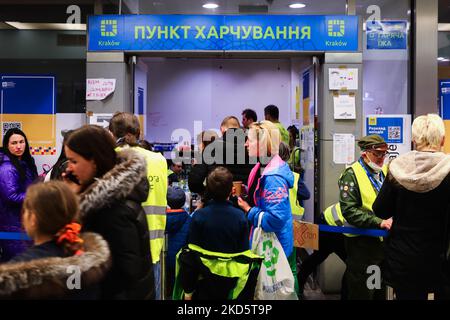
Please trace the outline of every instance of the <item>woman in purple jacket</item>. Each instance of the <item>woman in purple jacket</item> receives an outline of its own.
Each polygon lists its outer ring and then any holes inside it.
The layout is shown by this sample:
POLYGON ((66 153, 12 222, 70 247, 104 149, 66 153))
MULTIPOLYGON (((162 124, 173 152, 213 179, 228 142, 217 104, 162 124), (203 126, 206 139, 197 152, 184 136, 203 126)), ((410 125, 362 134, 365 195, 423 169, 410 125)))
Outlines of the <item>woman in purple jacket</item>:
MULTIPOLYGON (((21 223, 21 209, 27 187, 37 178, 37 169, 34 160, 30 154, 28 141, 24 133, 20 129, 14 128, 7 131, 3 139, 3 146, 0 152, 0 232, 22 232, 21 223)), ((27 243, 23 241, 13 240, 0 240, 0 262, 5 262, 26 249, 27 243)))

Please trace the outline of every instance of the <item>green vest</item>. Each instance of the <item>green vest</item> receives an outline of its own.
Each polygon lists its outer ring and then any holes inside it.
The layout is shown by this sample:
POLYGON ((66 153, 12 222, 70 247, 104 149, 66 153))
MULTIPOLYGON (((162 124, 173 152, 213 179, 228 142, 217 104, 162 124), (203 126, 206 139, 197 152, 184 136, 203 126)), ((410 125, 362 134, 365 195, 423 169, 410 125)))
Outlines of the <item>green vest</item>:
POLYGON ((294 185, 293 187, 289 189, 289 197, 291 209, 294 221, 295 220, 299 220, 301 221, 304 214, 304 209, 301 205, 300 207, 299 201, 297 201, 297 195, 298 183, 300 176, 298 173, 293 172, 294 176, 294 185))
POLYGON ((169 176, 174 173, 171 169, 168 169, 167 173, 168 172, 167 176, 168 175, 169 176))
POLYGON ((255 268, 259 268, 263 259, 263 258, 253 253, 249 250, 243 252, 231 254, 214 252, 206 250, 194 244, 188 244, 188 246, 183 248, 177 253, 176 260, 175 281, 173 293, 173 300, 183 300, 184 296, 184 292, 181 285, 180 280, 178 276, 180 267, 179 264, 179 256, 190 251, 194 252, 198 255, 203 266, 205 266, 211 273, 222 277, 233 278, 237 278, 236 286, 230 291, 228 299, 237 299, 244 288, 246 284, 251 271, 255 268))
MULTIPOLYGON (((145 212, 149 229, 151 255, 153 264, 159 262, 164 240, 164 235, 166 224, 167 192, 168 185, 167 164, 165 159, 161 154, 149 151, 140 147, 131 147, 136 151, 143 155, 147 161, 147 177, 150 187, 148 198, 142 205, 145 212)), ((116 147, 116 151, 122 149, 116 147)))

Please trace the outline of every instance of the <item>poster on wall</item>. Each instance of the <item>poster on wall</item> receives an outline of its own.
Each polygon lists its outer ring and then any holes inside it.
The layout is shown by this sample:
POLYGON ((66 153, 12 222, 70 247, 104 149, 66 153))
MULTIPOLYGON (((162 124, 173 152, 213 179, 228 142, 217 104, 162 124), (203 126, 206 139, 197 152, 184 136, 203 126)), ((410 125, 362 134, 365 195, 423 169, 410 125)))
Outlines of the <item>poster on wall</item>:
POLYGON ((385 161, 386 163, 411 150, 411 115, 367 115, 364 125, 365 127, 364 131, 366 135, 376 134, 382 136, 388 145, 388 155, 385 161))
POLYGON ((329 90, 358 90, 358 68, 329 68, 329 90))
POLYGON ((2 140, 4 135, 10 128, 20 128, 26 135, 28 140, 31 155, 34 156, 39 173, 42 173, 44 162, 43 158, 50 156, 56 156, 56 135, 55 133, 56 121, 55 77, 50 75, 1 75, 1 106, 0 119, 2 126, 2 140))

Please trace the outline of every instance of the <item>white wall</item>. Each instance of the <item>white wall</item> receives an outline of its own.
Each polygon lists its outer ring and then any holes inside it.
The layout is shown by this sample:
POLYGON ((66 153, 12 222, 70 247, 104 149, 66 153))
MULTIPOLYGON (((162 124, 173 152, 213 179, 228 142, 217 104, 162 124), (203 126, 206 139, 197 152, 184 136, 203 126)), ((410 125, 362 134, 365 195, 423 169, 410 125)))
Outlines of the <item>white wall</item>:
POLYGON ((148 94, 146 139, 153 142, 169 142, 172 132, 178 128, 188 129, 194 139, 194 121, 202 121, 203 130, 214 128, 218 129, 223 118, 230 115, 235 115, 240 121, 242 109, 251 108, 257 112, 258 120, 264 120, 263 108, 269 104, 276 104, 280 110, 280 121, 287 127, 291 120, 291 68, 289 59, 257 60, 248 59, 236 60, 204 59, 158 59, 144 59, 148 67, 148 94))

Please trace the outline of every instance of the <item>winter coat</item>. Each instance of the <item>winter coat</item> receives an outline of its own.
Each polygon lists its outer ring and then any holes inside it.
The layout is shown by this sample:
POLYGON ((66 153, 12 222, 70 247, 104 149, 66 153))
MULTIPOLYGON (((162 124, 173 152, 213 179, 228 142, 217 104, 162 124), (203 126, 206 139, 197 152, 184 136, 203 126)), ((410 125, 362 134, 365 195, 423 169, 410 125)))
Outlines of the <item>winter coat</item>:
POLYGON ((168 256, 167 263, 168 267, 172 273, 170 274, 175 275, 175 258, 180 249, 187 244, 189 230, 191 218, 189 214, 183 209, 179 209, 177 210, 168 210, 167 215, 166 232, 168 235, 168 256))
POLYGON ((22 204, 24 200, 27 187, 37 178, 36 167, 32 168, 24 161, 19 160, 20 165, 25 169, 25 180, 21 182, 19 173, 7 155, 0 152, 0 231, 19 231, 21 228, 21 224, 20 215, 22 204))
POLYGON ((202 155, 202 162, 193 166, 190 172, 188 180, 189 188, 192 192, 202 194, 204 193, 206 184, 204 183, 207 176, 216 166, 223 166, 230 170, 233 176, 233 181, 246 181, 253 166, 250 162, 247 151, 244 146, 245 142, 245 132, 241 129, 230 128, 225 133, 223 137, 212 142, 207 148, 207 152, 213 159, 206 158, 205 151, 202 155), (208 152, 210 150, 214 151, 208 152))
POLYGON ((146 177, 146 161, 144 157, 132 149, 124 149, 118 153, 118 164, 103 176, 90 185, 80 196, 80 214, 84 230, 99 233, 109 243, 112 259, 112 266, 101 286, 102 298, 111 299, 146 299, 154 297, 154 280, 150 250, 149 230, 145 214, 140 204, 147 199, 149 188, 148 181, 146 177))
POLYGON ((274 232, 281 244, 287 257, 291 255, 293 248, 293 242, 292 217, 289 199, 289 189, 293 187, 294 181, 294 176, 288 165, 277 155, 268 163, 260 178, 256 181, 254 181, 261 164, 259 163, 253 168, 248 180, 248 185, 251 186, 256 182, 256 187, 254 195, 254 199, 255 206, 250 209, 248 213, 248 219, 255 228, 258 223, 259 215, 264 212, 261 224, 263 230, 267 232, 274 232))
POLYGON ((435 153, 412 151, 393 160, 389 167, 389 173, 373 206, 374 213, 383 220, 393 216, 393 223, 386 242, 385 259, 383 275, 387 282, 393 287, 412 288, 422 290, 432 290, 442 284, 442 258, 447 240, 450 202, 450 156, 439 152, 435 153))
POLYGON ((56 256, 41 258, 36 258, 39 256, 43 257, 42 253, 38 254, 35 259, 22 262, 8 263, 0 265, 0 299, 82 299, 85 297, 93 297, 90 295, 85 295, 102 279, 110 265, 110 252, 107 243, 102 237, 97 234, 91 233, 85 233, 81 235, 84 241, 84 254, 67 257, 60 257, 56 256), (67 284, 78 285, 77 281, 73 277, 80 269, 80 290, 75 289, 70 290, 67 284))

